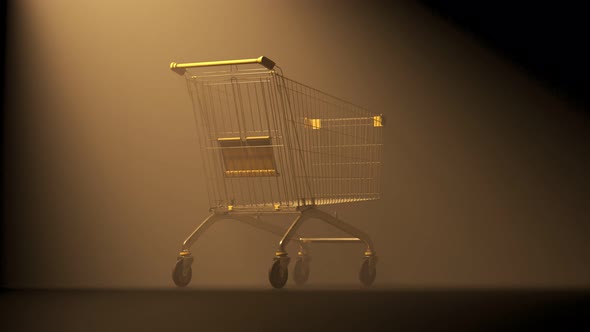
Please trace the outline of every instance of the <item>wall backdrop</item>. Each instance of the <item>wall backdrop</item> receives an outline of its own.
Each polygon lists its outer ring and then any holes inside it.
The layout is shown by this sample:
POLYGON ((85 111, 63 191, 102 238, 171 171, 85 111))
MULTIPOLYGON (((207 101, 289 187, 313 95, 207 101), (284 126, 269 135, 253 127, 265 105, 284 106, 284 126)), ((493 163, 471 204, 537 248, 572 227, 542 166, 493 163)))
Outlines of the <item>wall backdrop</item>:
MULTIPOLYGON (((4 285, 10 287, 173 287, 170 275, 181 241, 209 214, 190 103, 184 80, 168 69, 169 63, 268 56, 280 65, 288 77, 363 106, 386 116, 384 192, 381 201, 340 207, 340 217, 372 234, 379 257, 377 286, 388 287, 590 287, 590 236, 589 122, 588 116, 526 75, 524 71, 414 2, 398 2, 388 7, 363 1, 113 1, 24 0, 10 3, 8 17, 4 168, 4 285)), ((217 224, 193 247, 194 258, 192 287, 268 287, 267 276, 278 238, 228 220, 217 224)), ((363 249, 355 245, 338 246, 316 246, 310 282, 318 284, 356 284, 363 249)), ((329 227, 310 223, 301 231, 313 234, 332 234, 329 227)))

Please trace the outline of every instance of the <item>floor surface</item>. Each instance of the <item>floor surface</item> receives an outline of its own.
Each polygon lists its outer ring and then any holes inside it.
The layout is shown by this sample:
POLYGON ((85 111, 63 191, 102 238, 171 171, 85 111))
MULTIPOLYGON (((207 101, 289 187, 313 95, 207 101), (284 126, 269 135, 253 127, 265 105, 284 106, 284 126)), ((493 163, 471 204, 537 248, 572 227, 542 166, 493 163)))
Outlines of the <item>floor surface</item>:
POLYGON ((439 331, 497 331, 534 329, 561 331, 590 331, 590 290, 583 290, 435 289, 377 289, 308 287, 301 289, 223 289, 211 290, 198 288, 137 290, 114 289, 4 290, 0 294, 0 330, 5 331, 311 331, 399 331, 416 330, 439 331))

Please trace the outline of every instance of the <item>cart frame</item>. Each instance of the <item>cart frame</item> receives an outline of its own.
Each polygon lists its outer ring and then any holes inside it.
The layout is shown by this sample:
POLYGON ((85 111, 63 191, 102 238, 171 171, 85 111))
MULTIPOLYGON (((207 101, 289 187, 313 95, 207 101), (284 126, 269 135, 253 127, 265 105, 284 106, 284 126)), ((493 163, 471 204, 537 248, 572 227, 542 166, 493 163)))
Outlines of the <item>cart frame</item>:
MULTIPOLYGON (((174 283, 181 287, 188 285, 192 276, 193 257, 189 249, 208 228, 218 221, 224 219, 235 220, 274 234, 281 237, 269 273, 269 281, 274 288, 281 288, 287 283, 290 258, 286 246, 294 239, 299 245, 295 266, 295 283, 302 286, 308 279, 310 270, 309 265, 311 260, 309 246, 313 243, 363 243, 365 248, 359 278, 363 285, 368 286, 372 285, 376 276, 376 257, 373 243, 368 234, 319 208, 323 204, 329 204, 378 199, 381 194, 352 193, 353 199, 345 199, 329 200, 335 189, 316 186, 310 184, 308 171, 305 162, 301 161, 303 171, 293 170, 291 176, 300 176, 304 173, 307 183, 303 183, 296 199, 267 202, 252 202, 242 199, 247 204, 234 204, 233 200, 223 200, 216 196, 212 200, 210 190, 211 213, 183 242, 172 274, 174 283), (353 237, 303 237, 298 232, 301 226, 312 219, 322 221, 348 234, 353 237), (296 215, 286 230, 263 219, 269 214, 296 215), (314 197, 314 192, 326 191, 323 201, 314 197)), ((267 176, 276 178, 279 174, 274 146, 270 136, 243 136, 240 128, 240 137, 219 137, 216 132, 216 146, 206 146, 219 155, 219 163, 225 171, 222 176, 214 179, 226 186, 229 180, 244 181, 267 176), (255 156, 249 159, 245 156, 255 156)), ((281 72, 276 74, 277 67, 275 62, 265 56, 248 59, 185 63, 171 62, 170 69, 180 75, 186 76, 196 115, 198 108, 205 108, 211 105, 196 98, 191 90, 191 81, 197 77, 189 73, 187 69, 222 66, 260 65, 282 81, 285 93, 288 89, 281 72)), ((329 119, 305 118, 303 125, 313 130, 330 125, 331 121, 341 126, 352 121, 363 126, 381 127, 383 122, 382 115, 373 114, 360 118, 333 118, 329 119)), ((380 154, 371 155, 371 162, 380 166, 380 154)), ((372 182, 366 182, 365 187, 377 191, 381 188, 372 182)), ((239 82, 232 76, 230 84, 233 86, 239 82)), ((335 188, 339 190, 342 185, 336 182, 335 188)), ((326 182, 333 180, 317 177, 326 182)), ((203 140, 212 141, 207 135, 203 140)), ((289 106, 289 95, 285 95, 289 106)), ((304 158, 301 153, 295 157, 304 158)), ((379 174, 372 174, 377 180, 379 174)), ((294 164, 294 159, 286 159, 294 164)), ((353 164, 352 161, 340 164, 353 164)), ((200 122, 195 118, 198 127, 200 122)), ((370 144, 371 147, 379 144, 370 144)), ((310 160, 319 160, 306 157, 310 160)))

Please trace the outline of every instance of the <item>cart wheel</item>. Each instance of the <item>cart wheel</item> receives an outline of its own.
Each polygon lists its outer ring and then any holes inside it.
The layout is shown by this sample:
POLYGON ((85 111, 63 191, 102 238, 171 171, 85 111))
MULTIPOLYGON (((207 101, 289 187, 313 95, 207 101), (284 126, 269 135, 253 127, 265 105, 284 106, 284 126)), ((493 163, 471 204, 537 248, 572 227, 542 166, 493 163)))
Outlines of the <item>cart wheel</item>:
POLYGON ((286 283, 288 279, 288 270, 286 264, 281 264, 281 259, 275 259, 269 272, 269 280, 271 284, 274 288, 283 288, 286 283))
POLYGON ((190 282, 192 277, 192 269, 190 264, 185 268, 183 263, 184 259, 178 259, 173 270, 172 277, 175 284, 179 287, 183 287, 187 286, 190 282))
POLYGON ((294 269, 294 280, 297 286, 302 286, 308 281, 310 272, 310 265, 308 261, 301 258, 297 258, 294 269))
POLYGON ((376 269, 375 264, 371 264, 370 259, 365 259, 363 263, 362 264, 361 269, 359 273, 359 278, 362 284, 367 287, 371 286, 375 280, 376 276, 376 269))

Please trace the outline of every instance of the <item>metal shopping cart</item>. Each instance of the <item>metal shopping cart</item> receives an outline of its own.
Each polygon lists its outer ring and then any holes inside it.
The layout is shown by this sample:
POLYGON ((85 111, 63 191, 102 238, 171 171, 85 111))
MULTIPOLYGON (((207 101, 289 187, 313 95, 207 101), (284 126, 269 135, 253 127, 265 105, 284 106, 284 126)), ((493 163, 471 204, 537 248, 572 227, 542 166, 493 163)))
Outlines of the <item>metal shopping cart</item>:
POLYGON ((359 275, 362 285, 369 286, 375 281, 377 259, 372 241, 367 234, 318 208, 322 206, 380 199, 380 182, 382 151, 382 116, 308 86, 286 78, 279 67, 269 58, 263 56, 255 59, 170 64, 171 70, 185 77, 192 103, 207 184, 211 215, 202 222, 183 243, 172 274, 174 283, 181 287, 188 285, 191 279, 193 258, 189 250, 192 244, 215 222, 222 219, 234 219, 281 236, 269 274, 269 281, 274 288, 281 288, 287 283, 290 258, 285 248, 292 239, 298 241, 299 248, 293 272, 295 284, 302 285, 307 281, 310 273, 310 244, 316 242, 331 243, 360 242, 366 245, 359 275), (321 220, 349 234, 347 238, 335 237, 327 238, 301 237, 296 231, 309 219, 321 220), (270 214, 292 214, 296 217, 286 230, 263 219, 270 214))

